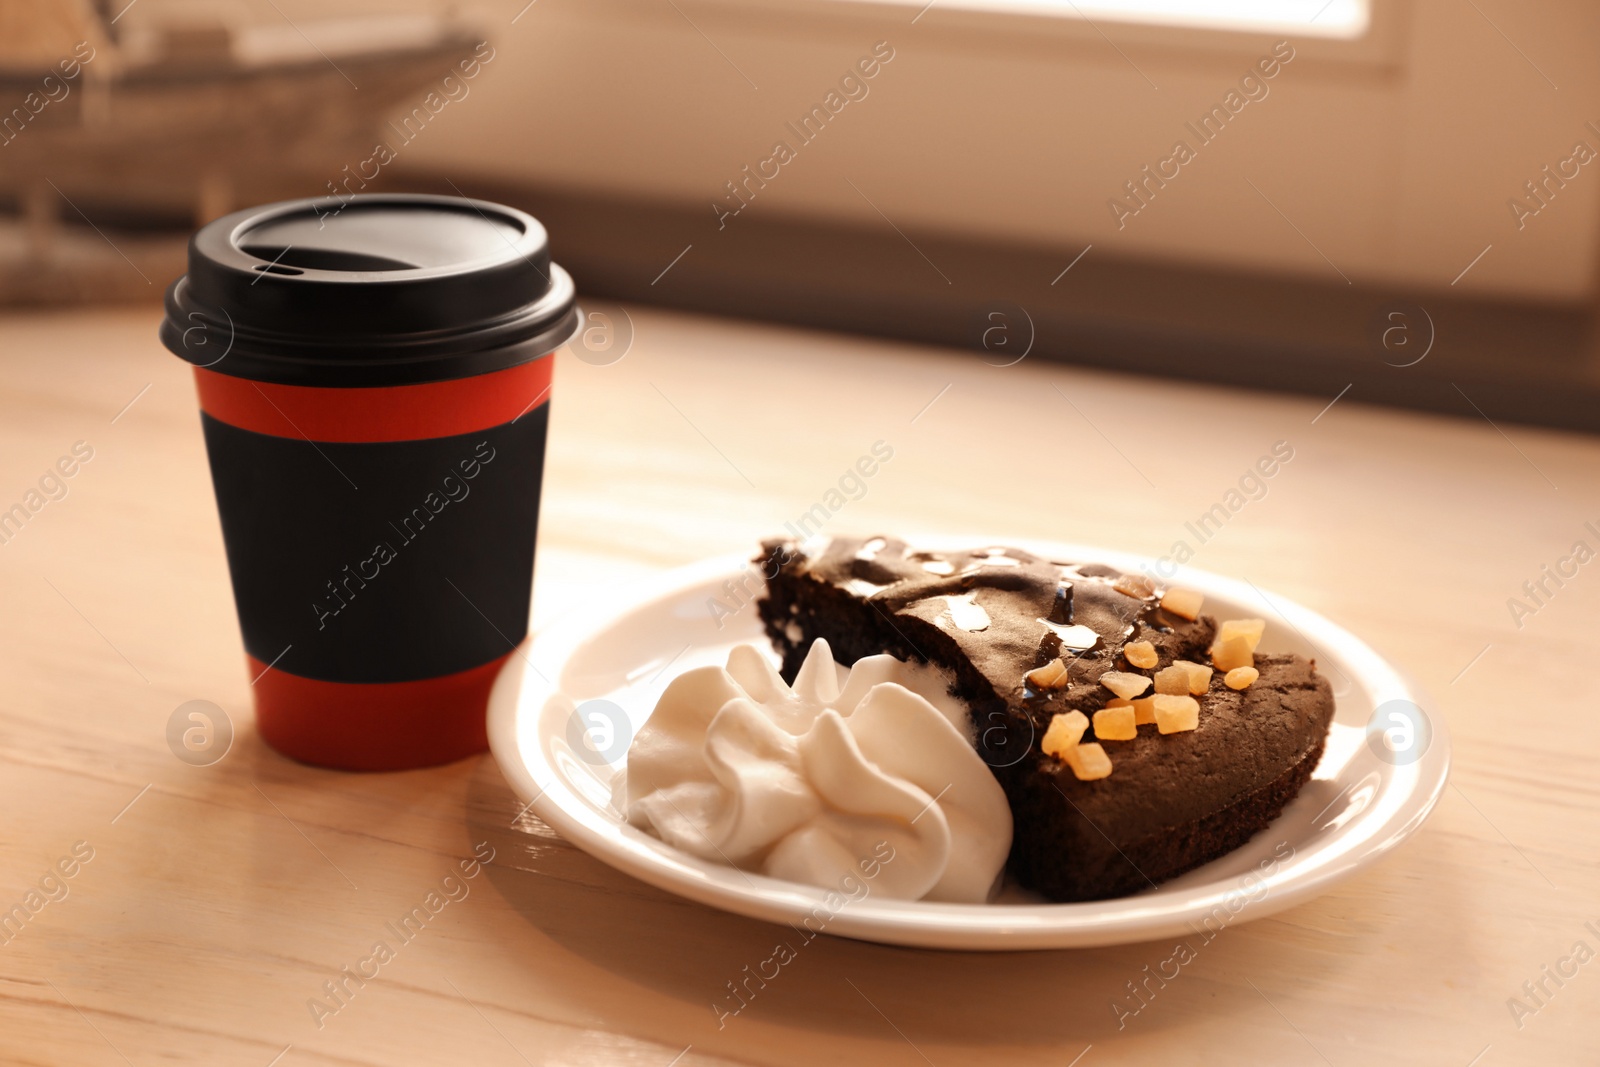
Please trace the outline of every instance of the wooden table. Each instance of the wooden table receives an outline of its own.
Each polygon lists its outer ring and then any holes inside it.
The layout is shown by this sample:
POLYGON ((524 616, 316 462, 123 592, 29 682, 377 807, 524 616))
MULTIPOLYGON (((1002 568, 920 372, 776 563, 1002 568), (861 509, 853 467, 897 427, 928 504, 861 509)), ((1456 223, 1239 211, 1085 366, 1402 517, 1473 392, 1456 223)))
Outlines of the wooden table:
POLYGON ((777 928, 693 905, 624 877, 566 844, 521 808, 488 756, 412 774, 351 775, 297 766, 258 742, 190 378, 155 341, 157 310, 16 315, 0 320, 0 511, 83 440, 94 454, 1 550, 0 910, 24 903, 43 879, 53 894, 0 948, 0 1061, 31 1064, 702 1064, 1413 1064, 1599 1063, 1600 962, 1589 962, 1518 1020, 1506 1003, 1583 942, 1600 950, 1600 801, 1594 641, 1600 610, 1600 563, 1586 565, 1516 627, 1506 602, 1581 539, 1600 549, 1600 442, 1486 422, 1463 403, 1461 419, 1411 415, 1363 404, 1203 388, 1024 362, 1001 369, 967 354, 632 309, 636 338, 624 360, 604 367, 560 356, 535 600, 536 624, 550 627, 589 594, 708 554, 745 549, 807 510, 878 439, 895 455, 829 528, 1071 539, 1162 555, 1275 441, 1291 442, 1295 458, 1193 560, 1285 593, 1346 624, 1415 672, 1455 737, 1454 781, 1425 830, 1375 868, 1303 906, 1228 930, 1120 1032, 1110 1002, 1172 945, 990 955, 913 951, 821 938, 723 1029, 710 1006, 744 965, 770 955, 777 928), (331 1002, 324 989, 481 846, 494 859, 369 981, 331 1002), (220 704, 238 732, 228 756, 204 768, 175 759, 166 732, 175 708, 197 698, 220 704))

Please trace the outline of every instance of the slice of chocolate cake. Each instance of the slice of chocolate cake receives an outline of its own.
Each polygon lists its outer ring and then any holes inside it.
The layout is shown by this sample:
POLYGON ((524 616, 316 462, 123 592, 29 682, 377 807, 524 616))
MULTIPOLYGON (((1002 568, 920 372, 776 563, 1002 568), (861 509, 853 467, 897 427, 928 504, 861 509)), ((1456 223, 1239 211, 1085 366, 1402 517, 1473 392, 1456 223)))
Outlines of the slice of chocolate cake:
POLYGON ((815 638, 825 638, 844 665, 878 653, 934 664, 952 674, 951 691, 972 709, 972 741, 1007 793, 1016 827, 1008 869, 1018 883, 1057 901, 1093 900, 1136 892, 1210 861, 1241 845, 1279 814, 1309 778, 1321 755, 1334 707, 1330 685, 1303 656, 1254 654, 1260 624, 1218 624, 1178 590, 1159 594, 1148 579, 1092 563, 1049 560, 1009 547, 950 553, 914 551, 900 540, 837 538, 809 556, 793 540, 766 541, 758 561, 769 580, 757 608, 791 681, 815 638))

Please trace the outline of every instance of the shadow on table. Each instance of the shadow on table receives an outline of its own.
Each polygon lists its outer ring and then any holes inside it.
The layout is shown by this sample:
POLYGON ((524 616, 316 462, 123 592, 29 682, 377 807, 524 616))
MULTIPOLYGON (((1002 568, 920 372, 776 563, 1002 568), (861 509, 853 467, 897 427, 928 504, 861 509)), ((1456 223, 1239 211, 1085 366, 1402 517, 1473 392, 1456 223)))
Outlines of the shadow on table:
MULTIPOLYGON (((912 1042, 969 1044, 1058 1044, 1071 1055, 1076 1047, 1126 1034, 1192 1025, 1200 1011, 1213 1023, 1218 1012, 1269 1010, 1244 981, 1301 972, 1306 961, 1273 944, 1263 950, 1262 928, 1246 934, 1231 925, 1207 941, 1197 934, 1186 939, 1187 957, 1177 951, 1178 939, 1097 949, 988 953, 895 948, 823 935, 808 941, 792 928, 728 914, 670 895, 614 870, 567 843, 522 806, 491 760, 485 759, 467 789, 471 841, 490 840, 499 854, 488 876, 509 903, 546 937, 620 978, 703 1010, 708 1036, 745 1020, 880 1039, 899 1035, 912 1042), (1219 985, 1246 995, 1217 996, 1219 985)), ((1331 981, 1353 958, 1339 951, 1318 953, 1313 986, 1331 981)))

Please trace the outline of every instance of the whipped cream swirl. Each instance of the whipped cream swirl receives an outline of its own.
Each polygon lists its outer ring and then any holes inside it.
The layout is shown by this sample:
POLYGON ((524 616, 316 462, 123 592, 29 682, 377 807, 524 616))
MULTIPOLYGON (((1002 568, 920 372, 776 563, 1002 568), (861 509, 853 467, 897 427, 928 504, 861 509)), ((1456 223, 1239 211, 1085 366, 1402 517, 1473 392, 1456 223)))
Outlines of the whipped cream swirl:
POLYGON ((762 653, 750 644, 734 648, 725 667, 694 668, 672 681, 630 747, 627 771, 615 794, 631 823, 698 857, 801 883, 832 887, 887 842, 894 851, 873 883, 876 890, 889 898, 985 902, 996 887, 1011 845, 1012 819, 1004 793, 969 741, 966 708, 947 693, 945 677, 928 666, 907 664, 886 655, 863 658, 849 672, 834 662, 826 640, 813 643, 791 689, 762 653))

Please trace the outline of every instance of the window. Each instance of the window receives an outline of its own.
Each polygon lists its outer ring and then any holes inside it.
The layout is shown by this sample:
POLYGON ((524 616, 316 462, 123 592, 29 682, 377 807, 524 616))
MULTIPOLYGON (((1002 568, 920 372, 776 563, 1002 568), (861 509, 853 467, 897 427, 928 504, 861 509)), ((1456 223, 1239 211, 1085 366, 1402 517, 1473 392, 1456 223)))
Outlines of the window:
POLYGON ((1057 16, 1087 20, 1253 33, 1278 33, 1348 40, 1362 36, 1371 24, 1370 0, 931 0, 886 0, 893 3, 922 8, 936 4, 944 8, 1057 16))

